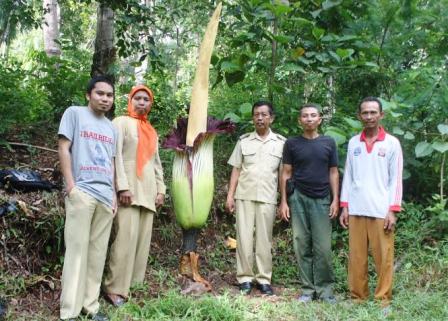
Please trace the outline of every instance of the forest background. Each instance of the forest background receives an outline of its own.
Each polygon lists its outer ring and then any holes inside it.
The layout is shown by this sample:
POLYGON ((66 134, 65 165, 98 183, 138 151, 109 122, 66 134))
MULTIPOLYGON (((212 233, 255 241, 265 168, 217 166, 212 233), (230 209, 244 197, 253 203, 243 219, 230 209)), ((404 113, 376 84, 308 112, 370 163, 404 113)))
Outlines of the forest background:
MULTIPOLYGON (((210 71, 209 114, 221 119, 230 117, 238 126, 233 135, 219 137, 215 143, 215 169, 216 193, 208 225, 202 234, 203 268, 217 290, 214 294, 197 300, 180 295, 176 269, 180 239, 169 197, 156 222, 146 287, 135 289, 135 296, 123 309, 111 312, 117 320, 310 320, 374 320, 383 318, 373 302, 354 307, 342 300, 346 295, 347 234, 335 222, 333 235, 338 295, 342 302, 333 308, 318 304, 303 308, 294 303, 298 282, 289 226, 278 221, 275 227, 274 283, 279 294, 278 299, 242 298, 234 292, 234 254, 224 247, 224 238, 234 235, 234 218, 223 213, 229 169, 226 162, 239 135, 252 130, 251 105, 255 100, 268 99, 274 102, 276 118, 272 129, 287 137, 300 134, 297 122, 298 106, 311 101, 323 107, 324 117, 321 132, 334 137, 338 145, 342 173, 348 139, 362 129, 356 115, 357 103, 365 96, 380 96, 386 113, 385 128, 400 139, 404 154, 404 210, 399 216, 396 241, 396 297, 394 311, 388 318, 399 320, 448 320, 446 301, 448 294, 448 212, 446 196, 448 137, 448 0, 301 1, 227 0, 224 5, 210 71)), ((112 76, 116 84, 115 116, 125 112, 127 93, 138 82, 145 82, 155 92, 155 103, 149 117, 162 139, 174 125, 177 118, 186 114, 200 40, 216 1, 194 0, 1 0, 0 8, 0 168, 31 168, 60 185, 56 153, 31 146, 21 148, 17 143, 56 148, 58 123, 64 110, 71 105, 85 105, 85 86, 91 75, 104 73, 112 76)), ((56 318, 59 281, 63 256, 63 201, 59 192, 9 193, 0 189, 0 204, 16 200, 23 201, 24 206, 0 219, 0 296, 9 306, 7 317, 13 320, 46 320, 56 318)), ((168 186, 170 181, 172 152, 162 150, 161 154, 168 186)))

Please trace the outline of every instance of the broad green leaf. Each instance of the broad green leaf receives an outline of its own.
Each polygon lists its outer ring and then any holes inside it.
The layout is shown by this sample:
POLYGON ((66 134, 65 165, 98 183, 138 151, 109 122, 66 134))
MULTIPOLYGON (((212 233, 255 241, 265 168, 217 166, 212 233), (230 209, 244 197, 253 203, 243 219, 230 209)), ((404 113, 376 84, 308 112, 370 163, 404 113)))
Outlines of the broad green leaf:
POLYGON ((296 59, 300 57, 305 53, 305 49, 301 47, 299 47, 292 50, 291 58, 296 59))
POLYGON ((362 129, 362 123, 359 121, 348 117, 344 117, 344 121, 352 128, 356 130, 358 130, 362 129))
POLYGON ((229 119, 233 122, 235 123, 239 123, 241 120, 241 118, 239 116, 232 112, 230 112, 226 114, 223 119, 229 119))
POLYGON ((426 142, 420 142, 416 145, 415 149, 415 153, 416 157, 424 157, 430 155, 433 151, 433 149, 430 143, 426 142))
POLYGON ((300 17, 290 17, 289 19, 290 21, 294 21, 298 23, 300 25, 313 25, 313 22, 307 19, 300 17))
POLYGON ((432 148, 441 153, 446 153, 444 152, 448 151, 448 142, 436 141, 431 144, 432 148))
POLYGON ((233 73, 231 72, 239 71, 240 70, 240 66, 237 64, 233 62, 229 61, 223 61, 221 65, 221 70, 225 71, 223 72, 228 72, 233 73))
POLYGON ((339 5, 342 1, 335 1, 327 0, 322 3, 322 8, 325 10, 327 10, 335 6, 339 5))
POLYGON ((225 76, 226 82, 230 87, 239 82, 243 81, 245 77, 245 73, 241 71, 238 71, 234 72, 231 73, 227 72, 226 71, 225 76))
POLYGON ((408 131, 407 131, 405 135, 404 136, 405 139, 410 140, 414 140, 415 138, 414 134, 408 131))
POLYGON ((364 65, 366 66, 378 68, 379 67, 378 64, 377 64, 374 62, 365 62, 364 65))
POLYGON ((250 116, 252 112, 252 104, 246 102, 246 103, 241 104, 239 108, 240 113, 244 116, 250 116))
POLYGON ((284 44, 292 42, 294 39, 293 37, 284 35, 276 35, 272 37, 277 41, 281 43, 285 43, 284 44))
POLYGON ((314 57, 317 53, 314 51, 308 51, 305 53, 305 57, 309 58, 314 57))
POLYGON ((410 80, 414 80, 418 76, 420 75, 420 71, 418 70, 414 70, 416 71, 412 71, 407 74, 407 76, 408 76, 410 80))
POLYGON ((322 37, 321 40, 322 41, 328 42, 332 41, 336 41, 340 38, 336 35, 331 33, 332 34, 328 34, 322 37))
POLYGON ((315 18, 319 16, 322 10, 323 9, 317 9, 319 10, 312 11, 311 14, 313 18, 315 18))
POLYGON ((345 134, 341 129, 334 127, 328 127, 325 133, 325 135, 329 136, 335 139, 337 145, 341 145, 345 143, 347 140, 345 134))
POLYGON ((331 72, 331 69, 324 67, 317 67, 317 69, 324 73, 328 73, 331 72))
POLYGON ((410 171, 406 169, 404 169, 402 174, 402 178, 405 180, 411 177, 410 171))
POLYGON ((389 111, 389 115, 390 115, 394 118, 399 118, 403 116, 401 113, 397 113, 392 111, 389 111))
POLYGON ((446 124, 438 124, 437 127, 439 131, 442 135, 447 135, 448 133, 448 125, 446 124))
POLYGON ((392 110, 397 108, 397 106, 396 102, 390 101, 390 102, 385 100, 381 98, 379 98, 382 104, 383 110, 387 111, 388 110, 392 110))
POLYGON ((356 39, 360 38, 359 37, 354 35, 345 35, 343 36, 338 38, 338 40, 342 42, 343 41, 348 41, 356 39))
POLYGON ((336 54, 342 58, 343 59, 345 59, 353 55, 354 51, 355 53, 354 49, 345 49, 339 48, 337 49, 336 50, 336 54))
POLYGON ((340 56, 338 55, 333 51, 329 51, 330 56, 331 56, 338 62, 342 61, 341 60, 340 56))
POLYGON ((307 65, 310 65, 313 61, 314 60, 307 59, 303 57, 299 57, 298 60, 299 61, 307 65))
POLYGON ((395 126, 395 128, 394 126, 392 132, 397 135, 404 135, 405 132, 399 127, 395 126))
POLYGON ((297 65, 297 64, 292 63, 288 63, 283 66, 283 70, 288 71, 298 71, 304 73, 305 73, 305 71, 302 67, 297 65))
POLYGON ((314 29, 313 27, 312 33, 316 40, 317 38, 317 40, 321 39, 325 32, 325 30, 317 27, 315 27, 314 29))
POLYGON ((316 55, 316 59, 319 60, 319 61, 324 63, 329 61, 329 58, 327 54, 323 53, 320 53, 316 55))
POLYGON ((271 11, 276 15, 274 16, 279 16, 286 13, 290 12, 293 9, 287 5, 286 5, 279 1, 276 1, 274 5, 270 6, 271 11))

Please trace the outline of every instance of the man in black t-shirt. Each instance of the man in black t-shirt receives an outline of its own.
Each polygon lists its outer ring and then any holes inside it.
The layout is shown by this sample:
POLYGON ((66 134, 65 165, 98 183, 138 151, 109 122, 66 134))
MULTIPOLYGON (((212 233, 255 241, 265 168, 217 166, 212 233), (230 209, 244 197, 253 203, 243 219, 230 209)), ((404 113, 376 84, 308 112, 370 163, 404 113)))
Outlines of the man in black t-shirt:
POLYGON ((331 137, 319 135, 318 128, 322 120, 318 106, 308 103, 301 108, 298 120, 303 129, 303 135, 288 139, 284 145, 283 158, 283 167, 280 181, 281 201, 279 209, 279 214, 282 219, 288 221, 290 217, 292 221, 293 239, 294 248, 298 262, 299 272, 302 283, 302 293, 298 298, 299 302, 307 303, 317 298, 328 303, 336 303, 333 293, 334 276, 332 266, 331 237, 331 220, 337 216, 339 204, 338 194, 339 186, 338 159, 335 141, 331 137))

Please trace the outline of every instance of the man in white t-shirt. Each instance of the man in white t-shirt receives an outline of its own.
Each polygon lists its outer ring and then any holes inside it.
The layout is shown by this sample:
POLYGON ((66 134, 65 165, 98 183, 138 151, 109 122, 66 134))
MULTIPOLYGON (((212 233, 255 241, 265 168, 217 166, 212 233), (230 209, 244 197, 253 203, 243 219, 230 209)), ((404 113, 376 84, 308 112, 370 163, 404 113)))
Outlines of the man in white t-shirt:
POLYGON ((100 76, 91 79, 87 87, 86 97, 88 101, 88 107, 71 106, 65 111, 61 121, 58 133, 59 139, 59 154, 61 169, 65 182, 65 190, 67 194, 65 201, 66 215, 64 233, 65 246, 66 248, 61 282, 62 288, 60 303, 60 316, 62 320, 75 320, 81 312, 87 315, 90 319, 100 321, 108 321, 107 316, 98 312, 99 308, 98 300, 109 238, 115 209, 114 166, 115 147, 117 134, 111 122, 104 115, 111 109, 114 99, 114 88, 112 82, 106 77, 100 76))
POLYGON ((392 298, 392 286, 394 258, 394 230, 396 222, 395 213, 401 211, 403 158, 400 144, 397 138, 385 132, 384 128, 380 126, 380 121, 384 116, 381 101, 375 97, 368 97, 362 100, 358 108, 358 117, 363 124, 363 132, 355 136, 349 141, 340 204, 343 209, 340 218, 340 224, 345 228, 349 228, 349 259, 348 276, 349 288, 352 299, 359 301, 364 301, 369 297, 368 278, 368 251, 370 246, 375 263, 375 267, 377 275, 377 285, 374 295, 375 299, 380 300, 383 307, 388 307, 392 298))

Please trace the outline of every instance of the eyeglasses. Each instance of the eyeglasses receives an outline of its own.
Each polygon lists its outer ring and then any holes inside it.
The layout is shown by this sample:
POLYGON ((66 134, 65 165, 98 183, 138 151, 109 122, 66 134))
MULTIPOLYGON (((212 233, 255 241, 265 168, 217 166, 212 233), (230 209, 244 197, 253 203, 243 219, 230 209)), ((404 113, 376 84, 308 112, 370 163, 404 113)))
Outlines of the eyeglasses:
POLYGON ((253 116, 253 118, 260 118, 258 117, 266 118, 272 116, 268 113, 254 113, 253 116))

